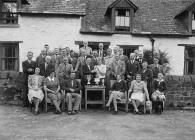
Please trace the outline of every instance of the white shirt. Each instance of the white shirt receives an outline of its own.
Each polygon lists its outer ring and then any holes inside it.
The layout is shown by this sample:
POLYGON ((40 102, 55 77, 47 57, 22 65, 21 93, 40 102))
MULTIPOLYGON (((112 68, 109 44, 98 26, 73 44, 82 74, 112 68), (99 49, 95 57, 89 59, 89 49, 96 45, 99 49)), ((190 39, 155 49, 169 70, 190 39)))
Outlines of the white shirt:
POLYGON ((106 72, 106 65, 100 64, 102 65, 96 65, 95 68, 97 71, 97 77, 100 78, 105 78, 106 72))
POLYGON ((48 81, 54 81, 54 77, 51 79, 50 77, 46 77, 50 80, 48 81))

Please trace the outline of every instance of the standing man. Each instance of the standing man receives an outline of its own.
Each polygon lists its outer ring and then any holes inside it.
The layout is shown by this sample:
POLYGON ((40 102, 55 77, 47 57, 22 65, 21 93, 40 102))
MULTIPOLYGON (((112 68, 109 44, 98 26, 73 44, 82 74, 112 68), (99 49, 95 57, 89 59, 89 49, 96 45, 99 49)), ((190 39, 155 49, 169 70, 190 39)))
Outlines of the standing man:
POLYGON ((49 55, 49 46, 50 45, 46 44, 45 43, 44 48, 46 52, 46 55, 49 55))
POLYGON ((39 68, 40 68, 40 75, 45 77, 45 78, 49 76, 50 75, 50 71, 54 71, 55 70, 55 66, 51 63, 51 57, 50 56, 46 56, 45 61, 45 63, 42 63, 39 68))
POLYGON ((64 62, 65 63, 61 63, 58 68, 57 71, 57 77, 59 80, 61 84, 64 80, 68 80, 70 77, 70 75, 73 70, 73 66, 72 65, 68 63, 68 58, 66 57, 63 58, 64 62))
POLYGON ((124 53, 124 52, 123 48, 119 48, 119 59, 125 63, 126 64, 128 60, 128 57, 122 53, 124 53))
POLYGON ((137 50, 134 50, 135 58, 136 61, 140 60, 139 59, 139 50, 135 49, 137 50))
POLYGON ((111 71, 112 79, 114 79, 114 81, 117 77, 117 75, 121 75, 122 77, 123 78, 124 78, 125 70, 125 63, 123 61, 119 60, 119 55, 116 55, 114 60, 111 66, 111 71))
POLYGON ((63 48, 61 50, 61 55, 58 56, 56 60, 55 69, 57 70, 60 64, 64 62, 64 59, 62 58, 66 57, 66 50, 67 49, 63 48))
POLYGON ((98 57, 102 58, 102 59, 106 56, 106 52, 107 51, 103 50, 104 46, 103 43, 99 43, 98 57))
POLYGON ((98 51, 97 50, 93 50, 92 54, 91 63, 93 66, 97 65, 98 51))
POLYGON ((120 48, 116 47, 113 49, 114 55, 119 55, 119 49, 120 48))
POLYGON ((40 64, 45 62, 46 52, 45 50, 42 50, 40 54, 36 59, 36 63, 39 68, 40 64))
POLYGON ((85 64, 86 60, 86 52, 84 51, 79 52, 81 53, 81 55, 77 60, 77 62, 75 68, 75 72, 78 72, 80 77, 82 77, 83 73, 82 66, 85 64))
POLYGON ((64 82, 66 83, 62 84, 65 86, 63 87, 62 85, 62 89, 64 89, 66 94, 67 101, 68 111, 68 115, 73 115, 77 114, 79 109, 79 105, 81 104, 81 95, 79 94, 81 89, 82 89, 80 82, 79 83, 76 79, 75 81, 75 73, 73 72, 71 72, 70 77, 70 79, 64 82), (73 104, 72 99, 73 98, 75 98, 74 105, 71 104, 73 104))
POLYGON ((35 71, 36 66, 36 62, 32 60, 33 56, 33 52, 30 52, 30 50, 27 54, 28 59, 27 60, 22 62, 23 71, 25 79, 25 94, 23 98, 23 105, 24 107, 28 107, 28 102, 29 104, 27 95, 28 93, 28 77, 29 75, 33 75, 35 71))
POLYGON ((149 67, 153 72, 153 76, 154 80, 158 78, 158 73, 163 73, 164 76, 163 70, 163 66, 158 64, 159 63, 159 59, 156 57, 154 57, 153 64, 149 65, 149 67))
POLYGON ((91 56, 92 54, 92 48, 90 47, 88 47, 88 43, 89 42, 85 41, 83 43, 84 46, 80 48, 80 54, 82 52, 86 52, 84 53, 88 56, 91 56))
POLYGON ((139 59, 138 60, 140 67, 141 69, 142 67, 142 63, 147 60, 143 58, 143 54, 140 50, 139 55, 139 59))
POLYGON ((126 67, 126 73, 128 84, 129 87, 132 80, 136 80, 135 79, 136 74, 140 72, 140 68, 139 61, 138 63, 135 59, 135 55, 136 54, 132 53, 130 55, 130 60, 127 62, 126 67))

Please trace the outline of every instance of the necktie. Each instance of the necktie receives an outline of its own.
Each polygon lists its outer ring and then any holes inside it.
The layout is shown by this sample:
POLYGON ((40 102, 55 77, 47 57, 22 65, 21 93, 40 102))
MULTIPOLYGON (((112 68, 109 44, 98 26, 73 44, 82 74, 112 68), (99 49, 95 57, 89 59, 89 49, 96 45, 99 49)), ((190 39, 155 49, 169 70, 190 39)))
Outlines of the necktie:
POLYGON ((72 88, 73 86, 73 79, 72 81, 72 88))

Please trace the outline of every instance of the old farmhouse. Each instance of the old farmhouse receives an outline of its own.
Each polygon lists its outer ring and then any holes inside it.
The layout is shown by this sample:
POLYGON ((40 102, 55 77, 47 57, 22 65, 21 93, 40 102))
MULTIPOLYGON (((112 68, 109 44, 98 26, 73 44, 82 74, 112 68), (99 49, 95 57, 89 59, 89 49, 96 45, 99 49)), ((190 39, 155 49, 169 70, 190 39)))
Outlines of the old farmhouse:
POLYGON ((144 50, 145 49, 152 49, 152 45, 156 49, 166 50, 170 56, 171 74, 177 75, 190 74, 195 74, 195 0, 0 0, 0 68, 1 72, 8 72, 21 71, 22 69, 21 63, 26 59, 26 53, 30 50, 34 52, 34 57, 38 56, 44 44, 49 44, 51 49, 58 47, 62 47, 67 46, 76 51, 78 51, 80 46, 82 46, 82 41, 88 41, 90 46, 94 49, 97 48, 98 42, 103 42, 105 47, 105 48, 119 46, 125 49, 125 54, 128 54, 136 49, 144 50))

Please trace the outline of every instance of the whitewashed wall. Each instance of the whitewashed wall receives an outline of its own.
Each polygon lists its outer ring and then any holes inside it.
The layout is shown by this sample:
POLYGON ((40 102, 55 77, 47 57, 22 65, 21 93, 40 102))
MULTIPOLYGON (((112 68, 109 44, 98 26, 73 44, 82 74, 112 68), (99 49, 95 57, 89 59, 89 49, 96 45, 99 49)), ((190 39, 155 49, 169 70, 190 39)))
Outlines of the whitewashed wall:
MULTIPOLYGON (((49 44, 50 48, 53 49, 56 47, 64 47, 68 46, 74 50, 78 52, 79 46, 75 45, 75 41, 99 41, 110 42, 110 48, 114 48, 117 45, 143 45, 142 49, 146 48, 151 49, 151 43, 149 38, 145 37, 135 37, 131 35, 124 35, 116 34, 111 36, 107 35, 92 35, 80 34, 79 31, 81 26, 81 22, 80 18, 73 18, 51 17, 37 17, 19 16, 19 28, 0 28, 0 41, 23 41, 23 43, 20 43, 20 62, 24 61, 26 58, 26 54, 29 50, 34 52, 34 60, 38 56, 43 47, 44 44, 49 44)), ((177 45, 180 44, 195 44, 195 38, 155 38, 155 49, 159 49, 167 51, 171 57, 171 65, 172 69, 171 74, 183 75, 184 65, 184 47, 177 45)), ((21 63, 20 64, 20 71, 22 68, 21 63)))

